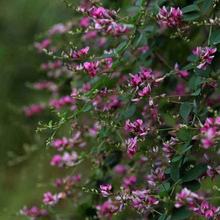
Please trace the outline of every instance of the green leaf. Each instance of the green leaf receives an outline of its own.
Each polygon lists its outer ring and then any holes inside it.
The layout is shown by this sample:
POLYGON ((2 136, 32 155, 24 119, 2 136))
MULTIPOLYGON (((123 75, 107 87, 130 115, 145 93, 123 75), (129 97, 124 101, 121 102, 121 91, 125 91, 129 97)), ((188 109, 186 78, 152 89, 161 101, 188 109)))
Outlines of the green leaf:
POLYGON ((181 128, 177 134, 177 137, 182 141, 186 143, 190 143, 191 140, 193 135, 192 130, 185 128, 181 128))
POLYGON ((188 14, 184 16, 184 20, 187 21, 191 21, 195 20, 201 16, 197 13, 190 13, 192 14, 188 14))
POLYGON ((171 218, 171 220, 182 220, 187 219, 191 216, 192 212, 187 209, 186 207, 181 207, 183 208, 176 209, 173 214, 171 218))
POLYGON ((216 45, 220 43, 220 31, 218 30, 214 30, 216 31, 213 31, 211 35, 210 42, 212 45, 216 45))
POLYGON ((83 107, 82 111, 85 112, 87 112, 91 110, 93 106, 91 104, 87 104, 84 106, 83 107))
POLYGON ((128 119, 129 118, 133 116, 136 110, 136 105, 130 105, 124 109, 122 109, 122 112, 121 110, 119 118, 122 120, 128 119))
POLYGON ((193 181, 183 183, 182 185, 183 189, 185 187, 190 190, 192 191, 196 191, 200 189, 201 185, 197 180, 193 180, 193 181))
POLYGON ((192 104, 188 102, 185 102, 181 104, 179 113, 180 113, 181 116, 184 120, 186 122, 188 121, 188 117, 190 113, 192 110, 193 105, 192 104))
POLYGON ((179 180, 180 176, 179 167, 179 161, 171 164, 170 177, 171 177, 173 181, 175 181, 179 180))
POLYGON ((160 216, 158 220, 166 220, 167 215, 165 214, 164 214, 160 216))
POLYGON ((194 180, 201 176, 204 172, 205 173, 207 169, 207 165, 205 164, 201 164, 197 165, 191 169, 187 171, 187 173, 181 178, 183 181, 184 182, 189 182, 194 180))
POLYGON ((126 46, 127 45, 127 41, 124 41, 120 43, 117 48, 114 49, 114 53, 117 55, 121 53, 126 46))
POLYGON ((198 11, 200 11, 200 9, 196 4, 192 4, 190 5, 189 5, 181 9, 184 14, 193 12, 198 11))
POLYGON ((170 183, 168 182, 166 182, 164 183, 160 185, 159 184, 160 192, 161 193, 167 192, 170 188, 170 183))
POLYGON ((203 3, 201 7, 201 10, 203 14, 207 13, 209 11, 211 7, 212 5, 213 7, 213 0, 204 0, 202 1, 203 3))

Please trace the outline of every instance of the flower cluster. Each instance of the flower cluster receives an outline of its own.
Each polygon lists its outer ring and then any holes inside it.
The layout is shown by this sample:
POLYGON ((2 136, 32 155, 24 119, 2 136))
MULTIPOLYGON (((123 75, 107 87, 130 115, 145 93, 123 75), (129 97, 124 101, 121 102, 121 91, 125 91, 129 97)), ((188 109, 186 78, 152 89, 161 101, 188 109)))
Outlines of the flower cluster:
MULTIPOLYGON (((161 219, 172 219, 174 214, 185 211, 180 207, 186 207, 192 211, 191 216, 200 215, 207 219, 214 218, 219 214, 219 208, 207 202, 203 196, 206 192, 188 190, 203 186, 203 181, 208 178, 215 182, 220 173, 218 157, 219 153, 220 119, 217 115, 219 108, 217 62, 215 70, 207 66, 214 64, 214 55, 218 59, 217 48, 205 46, 212 45, 212 35, 207 42, 207 35, 198 37, 198 33, 206 33, 209 26, 205 23, 196 21, 192 24, 199 29, 191 30, 191 21, 187 19, 187 5, 181 2, 182 11, 178 6, 173 9, 167 0, 167 6, 161 6, 159 13, 155 12, 154 2, 136 1, 135 7, 122 8, 122 15, 129 15, 123 17, 116 11, 105 8, 111 2, 106 0, 102 5, 100 1, 83 0, 78 8, 85 16, 65 24, 57 24, 48 31, 44 39, 34 44, 38 52, 44 52, 51 59, 41 65, 41 71, 48 73, 43 79, 32 85, 33 89, 47 92, 43 104, 34 104, 24 109, 26 116, 31 117, 40 113, 47 108, 48 112, 52 111, 52 121, 43 126, 42 130, 48 129, 52 135, 47 141, 51 146, 50 165, 58 168, 56 175, 63 175, 52 181, 56 191, 48 189, 44 193, 42 202, 48 211, 42 210, 35 207, 23 209, 22 214, 28 217, 37 218, 48 214, 50 219, 56 219, 56 211, 62 199, 62 208, 65 212, 65 200, 70 200, 69 204, 73 204, 71 218, 78 219, 109 219, 121 212, 131 211, 131 218, 161 219), (204 47, 198 47, 197 38, 204 41, 204 47), (165 27, 173 30, 164 31, 165 27), (208 102, 209 108, 204 108, 208 102)), ((210 35, 214 33, 211 26, 210 35)), ((118 4, 116 0, 113 8, 118 4)))
POLYGON ((50 162, 51 165, 54 166, 61 167, 65 166, 70 167, 75 165, 75 164, 78 160, 78 154, 74 151, 70 153, 68 152, 66 152, 62 155, 57 154, 53 156, 53 157, 50 162))
POLYGON ((31 117, 39 114, 45 109, 45 106, 42 104, 32 104, 32 105, 25 107, 24 108, 24 112, 27 117, 31 117))
POLYGON ((208 149, 214 146, 216 142, 216 139, 219 137, 220 133, 220 117, 215 117, 217 118, 207 118, 204 124, 200 130, 202 138, 201 141, 202 146, 204 149, 208 149))
POLYGON ((219 214, 220 209, 210 204, 202 197, 197 194, 192 192, 186 188, 183 188, 181 192, 176 195, 176 200, 175 207, 178 208, 183 207, 181 206, 186 206, 191 210, 202 216, 203 216, 208 219, 213 218, 218 214, 219 214))
POLYGON ((25 207, 20 211, 21 215, 23 215, 30 218, 34 220, 35 219, 40 218, 38 217, 43 217, 48 215, 48 213, 46 209, 42 209, 37 207, 38 206, 34 206, 30 208, 26 207, 25 207))
MULTIPOLYGON (((78 9, 84 13, 86 13, 90 17, 95 29, 98 30, 104 30, 105 32, 106 33, 111 34, 117 36, 125 33, 129 30, 128 29, 125 25, 117 23, 115 20, 116 15, 117 15, 116 11, 105 9, 107 8, 101 7, 92 6, 91 8, 80 8, 78 9)), ((88 18, 83 19, 85 20, 81 20, 81 24, 86 27, 89 23, 88 18)))
POLYGON ((169 9, 167 9, 164 5, 159 11, 159 12, 157 16, 158 22, 162 27, 176 27, 180 25, 182 21, 183 13, 179 7, 178 8, 174 8, 172 7, 169 9))
POLYGON ((195 47, 197 48, 193 49, 193 55, 197 56, 199 59, 199 64, 197 66, 198 70, 199 69, 205 70, 208 66, 209 65, 211 64, 214 58, 216 51, 217 53, 217 48, 205 47, 195 47))

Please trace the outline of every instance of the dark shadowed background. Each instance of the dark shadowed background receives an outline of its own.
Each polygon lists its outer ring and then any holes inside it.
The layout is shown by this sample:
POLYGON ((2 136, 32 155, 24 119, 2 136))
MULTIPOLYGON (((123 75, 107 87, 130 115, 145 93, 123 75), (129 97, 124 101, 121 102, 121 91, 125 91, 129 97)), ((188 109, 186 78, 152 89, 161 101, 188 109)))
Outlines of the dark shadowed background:
POLYGON ((32 82, 39 78, 39 71, 40 57, 35 52, 32 47, 34 41, 39 34, 45 31, 52 25, 66 20, 70 17, 71 11, 67 8, 62 0, 0 0, 0 96, 0 220, 10 220, 23 219, 25 218, 15 215, 24 204, 30 204, 36 200, 44 189, 42 182, 47 178, 48 174, 43 165, 46 161, 44 152, 45 148, 45 144, 33 145, 33 139, 37 138, 34 131, 37 121, 27 120, 22 113, 22 106, 35 102, 37 98, 34 91, 30 90, 27 85, 27 81, 32 82))

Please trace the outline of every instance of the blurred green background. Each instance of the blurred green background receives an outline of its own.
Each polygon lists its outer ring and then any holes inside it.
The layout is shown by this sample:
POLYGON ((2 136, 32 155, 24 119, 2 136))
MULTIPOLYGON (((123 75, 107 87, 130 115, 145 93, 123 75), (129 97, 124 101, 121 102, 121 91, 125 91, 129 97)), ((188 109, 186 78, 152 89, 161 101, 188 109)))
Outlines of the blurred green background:
POLYGON ((34 41, 37 35, 47 30, 51 25, 68 20, 72 12, 66 6, 62 0, 0 0, 0 72, 1 76, 0 81, 0 173, 0 220, 7 220, 26 219, 15 214, 24 204, 34 204, 36 198, 40 198, 46 186, 42 185, 43 180, 47 178, 49 171, 45 171, 44 163, 47 163, 45 147, 44 143, 40 143, 32 147, 33 139, 37 138, 34 132, 37 121, 27 120, 23 115, 21 110, 23 106, 35 102, 37 98, 34 91, 32 91, 26 86, 26 82, 32 82, 40 78, 39 73, 40 56, 35 53, 32 47, 34 41))

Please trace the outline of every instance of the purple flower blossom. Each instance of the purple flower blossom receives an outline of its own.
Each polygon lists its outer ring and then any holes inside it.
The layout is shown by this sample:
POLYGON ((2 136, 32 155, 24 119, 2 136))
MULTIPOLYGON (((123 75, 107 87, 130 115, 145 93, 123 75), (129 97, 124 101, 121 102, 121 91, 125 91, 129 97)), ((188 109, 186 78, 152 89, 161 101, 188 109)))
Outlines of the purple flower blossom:
POLYGON ((126 166, 122 164, 119 164, 114 167, 114 172, 120 175, 122 175, 126 174, 127 170, 127 167, 126 166))
POLYGON ((135 138, 130 138, 126 141, 127 149, 127 153, 130 158, 132 158, 136 153, 138 148, 137 143, 137 137, 133 137, 135 138))
POLYGON ((85 62, 83 65, 84 70, 92 77, 95 77, 98 71, 98 68, 100 63, 97 61, 93 62, 85 62))
POLYGON ((208 219, 213 218, 217 215, 220 209, 218 208, 220 207, 216 207, 210 204, 202 197, 197 194, 192 192, 186 188, 183 188, 181 192, 176 195, 176 200, 175 207, 178 208, 182 207, 183 206, 188 206, 189 209, 202 216, 203 216, 208 219))
POLYGON ((137 180, 136 176, 128 176, 130 177, 125 177, 123 180, 123 185, 125 188, 129 188, 135 184, 137 180))
POLYGON ((27 117, 32 117, 41 113, 45 108, 46 107, 42 104, 32 104, 32 105, 24 107, 24 112, 27 117))
POLYGON ((30 208, 25 207, 21 210, 20 211, 21 215, 23 215, 27 217, 29 217, 34 220, 34 219, 42 217, 49 215, 48 214, 47 210, 36 207, 38 206, 34 206, 30 208))
POLYGON ((59 200, 58 195, 54 194, 54 195, 50 192, 46 192, 45 194, 44 192, 43 199, 43 203, 46 205, 52 206, 58 203, 59 200))
POLYGON ((34 45, 35 47, 38 51, 38 52, 42 52, 43 50, 48 48, 51 44, 52 43, 50 39, 44 39, 43 41, 35 43, 34 45))
POLYGON ((87 46, 87 47, 81 49, 77 51, 73 51, 71 55, 71 57, 75 59, 79 59, 84 56, 87 55, 90 49, 91 48, 87 46))
POLYGON ((103 197, 107 197, 111 194, 112 186, 111 184, 104 184, 100 185, 100 190, 103 197))
POLYGON ((157 14, 158 23, 159 23, 161 27, 176 27, 180 25, 182 21, 182 18, 183 14, 179 7, 178 8, 174 8, 172 7, 168 10, 164 5, 159 11, 158 16, 157 14))
POLYGON ((106 201, 103 204, 96 206, 97 212, 98 210, 98 216, 99 214, 100 218, 107 217, 107 218, 111 218, 113 214, 117 212, 119 209, 118 205, 115 203, 110 199, 106 201))
POLYGON ((186 70, 180 70, 179 68, 179 64, 176 63, 175 66, 175 70, 179 76, 179 77, 183 78, 187 78, 189 76, 189 72, 186 70))
POLYGON ((64 96, 58 99, 53 99, 50 101, 50 105, 56 109, 58 109, 58 110, 66 105, 72 105, 76 102, 75 101, 71 96, 64 96))
POLYGON ((194 55, 198 57, 199 59, 199 65, 197 65, 197 68, 200 69, 205 70, 209 64, 211 64, 214 58, 214 54, 217 52, 217 48, 205 47, 198 47, 196 48, 192 51, 194 55))
POLYGON ((128 119, 125 124, 125 127, 124 128, 126 132, 133 133, 139 136, 146 136, 148 132, 146 126, 145 127, 144 123, 142 119, 137 119, 136 121, 132 122, 128 119))

